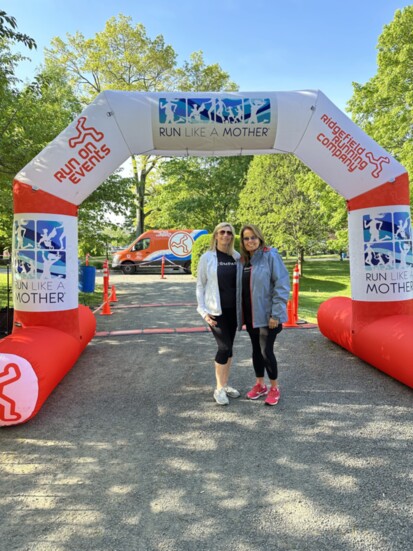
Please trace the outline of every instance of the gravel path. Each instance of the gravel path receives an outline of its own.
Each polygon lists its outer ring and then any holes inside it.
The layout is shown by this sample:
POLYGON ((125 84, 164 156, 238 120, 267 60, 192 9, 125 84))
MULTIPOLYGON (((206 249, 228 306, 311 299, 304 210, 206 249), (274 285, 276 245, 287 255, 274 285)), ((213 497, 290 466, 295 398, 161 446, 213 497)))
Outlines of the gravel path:
MULTIPOLYGON (((71 371, 53 393, 37 416, 27 424, 0 429, 0 540, 4 550, 35 551, 263 551, 409 551, 413 546, 413 391, 356 358, 324 338, 316 328, 284 329, 275 344, 280 370, 281 402, 275 407, 265 407, 262 401, 250 402, 243 397, 254 381, 248 336, 244 331, 236 337, 235 363, 230 382, 243 393, 227 407, 218 407, 212 399, 214 342, 211 333, 113 335, 94 338, 71 371)), ((200 327, 203 323, 195 310, 195 283, 192 276, 151 274, 128 276, 111 274, 111 284, 115 284, 118 303, 112 304, 112 316, 97 315, 98 331, 164 327, 200 327), (165 306, 140 307, 151 303, 165 306)))

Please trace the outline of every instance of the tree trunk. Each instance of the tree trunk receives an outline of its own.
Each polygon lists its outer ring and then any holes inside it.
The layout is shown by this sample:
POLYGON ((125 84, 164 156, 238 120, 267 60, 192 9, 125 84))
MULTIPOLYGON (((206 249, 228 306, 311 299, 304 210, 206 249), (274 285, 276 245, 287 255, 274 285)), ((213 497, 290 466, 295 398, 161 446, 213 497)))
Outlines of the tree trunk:
POLYGON ((133 178, 135 182, 136 204, 136 236, 139 237, 145 230, 145 193, 148 174, 155 168, 159 160, 159 157, 142 155, 140 158, 140 168, 138 168, 138 164, 136 156, 132 156, 132 164, 133 178))
POLYGON ((136 157, 132 155, 132 164, 133 178, 135 182, 136 204, 136 237, 139 237, 144 231, 145 214, 144 209, 144 199, 145 193, 146 175, 147 173, 144 167, 139 171, 138 168, 136 157))
POLYGON ((303 275, 304 254, 304 249, 299 248, 301 249, 298 250, 297 258, 297 262, 299 266, 300 271, 300 275, 303 275))

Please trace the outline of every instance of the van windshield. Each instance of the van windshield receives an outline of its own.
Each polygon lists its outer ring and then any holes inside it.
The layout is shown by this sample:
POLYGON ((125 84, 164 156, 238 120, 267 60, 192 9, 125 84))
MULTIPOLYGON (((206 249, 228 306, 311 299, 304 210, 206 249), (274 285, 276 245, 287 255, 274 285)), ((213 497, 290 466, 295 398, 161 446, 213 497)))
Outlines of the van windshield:
POLYGON ((133 248, 134 251, 138 251, 143 250, 148 248, 150 244, 150 238, 145 238, 136 242, 133 248))

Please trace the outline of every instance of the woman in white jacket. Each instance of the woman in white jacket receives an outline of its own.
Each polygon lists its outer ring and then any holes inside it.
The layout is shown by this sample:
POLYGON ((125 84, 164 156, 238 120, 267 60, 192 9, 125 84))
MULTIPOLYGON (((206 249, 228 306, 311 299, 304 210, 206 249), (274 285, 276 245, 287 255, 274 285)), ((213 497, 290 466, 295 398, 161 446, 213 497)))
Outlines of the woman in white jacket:
POLYGON ((233 226, 223 221, 214 229, 209 250, 201 256, 198 266, 198 272, 196 292, 198 306, 197 310, 210 327, 216 341, 218 348, 215 359, 216 388, 214 392, 214 399, 220 405, 229 405, 228 397, 235 398, 240 396, 239 392, 228 385, 229 376, 233 353, 233 344, 237 328, 237 300, 236 296, 237 276, 240 254, 234 250, 234 242, 235 234, 233 226))

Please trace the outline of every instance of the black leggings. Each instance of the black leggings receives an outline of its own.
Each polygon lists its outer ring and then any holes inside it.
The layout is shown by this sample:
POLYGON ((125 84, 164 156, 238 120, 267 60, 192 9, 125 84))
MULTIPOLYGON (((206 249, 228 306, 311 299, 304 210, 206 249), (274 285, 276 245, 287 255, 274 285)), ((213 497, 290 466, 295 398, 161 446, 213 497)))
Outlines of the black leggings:
POLYGON ((218 324, 215 326, 211 326, 211 330, 214 336, 218 346, 218 350, 215 357, 216 363, 225 365, 233 355, 233 345, 236 332, 237 324, 236 307, 232 308, 222 308, 222 315, 218 316, 212 316, 218 324))
POLYGON ((266 371, 270 380, 276 380, 278 376, 278 370, 277 361, 274 352, 274 345, 277 335, 282 331, 282 323, 273 329, 266 327, 253 328, 250 324, 246 325, 252 344, 252 358, 255 374, 257 378, 263 378, 266 371))

